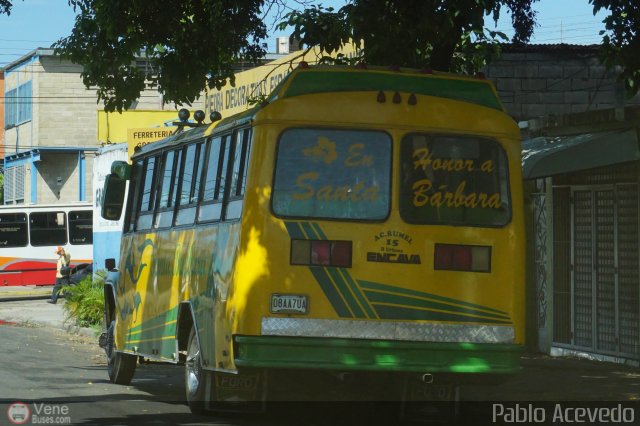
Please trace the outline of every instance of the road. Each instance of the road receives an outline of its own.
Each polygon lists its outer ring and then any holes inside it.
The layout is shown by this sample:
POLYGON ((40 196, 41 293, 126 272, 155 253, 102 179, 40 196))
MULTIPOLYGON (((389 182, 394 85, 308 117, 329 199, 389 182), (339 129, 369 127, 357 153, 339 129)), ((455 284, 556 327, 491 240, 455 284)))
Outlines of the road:
MULTIPOLYGON (((17 401, 35 401, 57 407, 68 407, 68 416, 73 424, 83 425, 98 424, 126 425, 137 424, 208 424, 211 419, 191 415, 188 408, 178 400, 183 391, 179 374, 169 374, 159 366, 140 366, 134 386, 120 386, 111 384, 108 380, 103 353, 92 340, 84 336, 70 335, 63 331, 45 327, 15 326, 5 324, 0 327, 0 401, 7 403, 17 401)), ((5 424, 6 407, 0 407, 0 424, 5 424)), ((170 369, 169 373, 179 373, 170 369)), ((35 410, 32 403, 32 415, 35 410)))
MULTIPOLYGON (((392 419, 398 407, 383 404, 351 406, 337 404, 311 405, 304 403, 281 405, 265 414, 225 416, 193 416, 183 401, 184 390, 182 367, 157 364, 140 364, 131 386, 112 385, 108 380, 103 352, 97 347, 96 338, 70 334, 56 328, 0 322, 0 425, 8 424, 5 415, 11 403, 27 402, 32 415, 45 410, 58 410, 52 418, 76 425, 201 425, 205 424, 228 425, 313 425, 336 424, 336 420, 349 420, 350 424, 361 424, 366 417, 371 424, 371 408, 382 409, 384 416, 373 420, 392 419)), ((523 371, 504 384, 493 386, 471 386, 463 388, 461 394, 464 401, 538 402, 543 401, 623 401, 627 403, 640 400, 640 375, 637 368, 614 364, 574 359, 561 359, 533 355, 523 357, 523 371)), ((478 416, 488 416, 486 406, 463 405, 462 410, 478 410, 478 416)), ((640 405, 631 403, 636 411, 636 419, 640 419, 640 405)), ((393 420, 377 424, 396 424, 393 420)))
MULTIPOLYGON (((6 412, 13 402, 26 402, 32 416, 47 409, 57 411, 51 418, 55 421, 76 425, 232 425, 237 426, 278 425, 316 425, 337 424, 336 417, 343 420, 355 415, 359 419, 367 415, 366 409, 371 408, 365 404, 352 407, 332 405, 333 412, 327 412, 325 404, 289 403, 281 404, 265 414, 193 416, 183 401, 184 392, 182 367, 162 364, 139 364, 131 386, 114 385, 108 381, 104 353, 97 345, 97 338, 71 334, 55 328, 11 323, 0 321, 0 402, 0 425, 7 424, 6 412)), ((385 407, 383 411, 393 418, 395 411, 391 413, 385 407)), ((361 424, 358 420, 350 424, 361 424)))

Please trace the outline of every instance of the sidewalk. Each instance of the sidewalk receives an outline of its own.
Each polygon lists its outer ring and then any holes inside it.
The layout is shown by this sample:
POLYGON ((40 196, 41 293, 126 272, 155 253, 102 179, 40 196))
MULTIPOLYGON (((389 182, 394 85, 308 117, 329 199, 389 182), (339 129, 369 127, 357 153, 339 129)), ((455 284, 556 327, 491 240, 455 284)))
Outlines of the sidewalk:
POLYGON ((53 285, 45 286, 25 285, 27 286, 0 286, 0 301, 32 299, 37 298, 46 298, 50 297, 53 285))
POLYGON ((46 326, 61 329, 71 333, 81 334, 92 337, 97 336, 94 329, 75 326, 72 321, 66 321, 66 313, 63 308, 64 303, 64 299, 59 299, 57 304, 46 303, 51 294, 52 286, 39 287, 33 286, 12 286, 10 287, 0 287, 0 323, 4 322, 20 324, 46 326))

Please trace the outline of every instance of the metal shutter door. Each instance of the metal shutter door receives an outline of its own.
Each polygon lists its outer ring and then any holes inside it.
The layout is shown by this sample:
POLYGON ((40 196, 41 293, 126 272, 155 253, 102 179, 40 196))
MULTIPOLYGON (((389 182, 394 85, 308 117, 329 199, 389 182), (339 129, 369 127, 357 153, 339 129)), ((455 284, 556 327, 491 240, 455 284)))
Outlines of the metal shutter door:
POLYGON ((640 338, 639 327, 639 290, 640 284, 639 269, 639 247, 638 240, 639 234, 638 219, 638 185, 619 185, 617 189, 618 199, 618 285, 619 303, 618 307, 619 317, 619 349, 622 354, 632 355, 638 359, 640 338))
POLYGON ((574 201, 573 224, 573 239, 574 243, 573 256, 573 272, 574 290, 573 294, 574 322, 574 345, 591 348, 593 344, 593 313, 592 309, 593 305, 593 277, 592 273, 593 261, 593 248, 592 191, 574 191, 573 196, 574 201))
POLYGON ((595 252, 595 279, 596 291, 595 295, 596 350, 613 352, 617 350, 616 333, 616 308, 615 237, 614 233, 615 225, 615 202, 614 191, 610 190, 594 190, 595 200, 595 240, 594 244, 595 252))

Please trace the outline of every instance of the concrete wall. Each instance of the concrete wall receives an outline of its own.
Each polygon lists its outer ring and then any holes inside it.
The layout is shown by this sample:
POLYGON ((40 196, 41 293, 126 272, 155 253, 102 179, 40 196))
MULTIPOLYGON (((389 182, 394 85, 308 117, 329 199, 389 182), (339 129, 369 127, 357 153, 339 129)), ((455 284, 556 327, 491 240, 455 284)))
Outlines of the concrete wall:
POLYGON ((640 105, 640 95, 628 100, 625 94, 624 85, 617 81, 615 73, 607 70, 599 61, 597 46, 580 46, 544 45, 542 46, 526 46, 519 48, 512 47, 505 51, 500 57, 485 68, 484 73, 496 86, 499 95, 508 112, 518 121, 551 115, 560 115, 618 107, 624 105, 640 105))

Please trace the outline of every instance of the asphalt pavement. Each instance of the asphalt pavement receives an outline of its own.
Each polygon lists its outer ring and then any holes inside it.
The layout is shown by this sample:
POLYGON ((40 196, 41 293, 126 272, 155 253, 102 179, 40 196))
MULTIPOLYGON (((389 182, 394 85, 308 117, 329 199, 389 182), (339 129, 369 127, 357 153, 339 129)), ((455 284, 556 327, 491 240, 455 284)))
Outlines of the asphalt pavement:
MULTIPOLYGON (((640 419, 640 371, 637 367, 621 364, 568 357, 552 357, 541 354, 524 354, 521 360, 522 370, 505 383, 495 386, 465 386, 461 391, 462 401, 604 401, 633 403, 638 410, 638 419, 640 419)), ((0 325, 10 323, 33 325, 48 328, 62 329, 72 333, 80 333, 95 338, 96 330, 76 327, 71 320, 66 319, 61 298, 56 305, 46 303, 52 287, 25 286, 27 287, 0 287, 0 325)))

